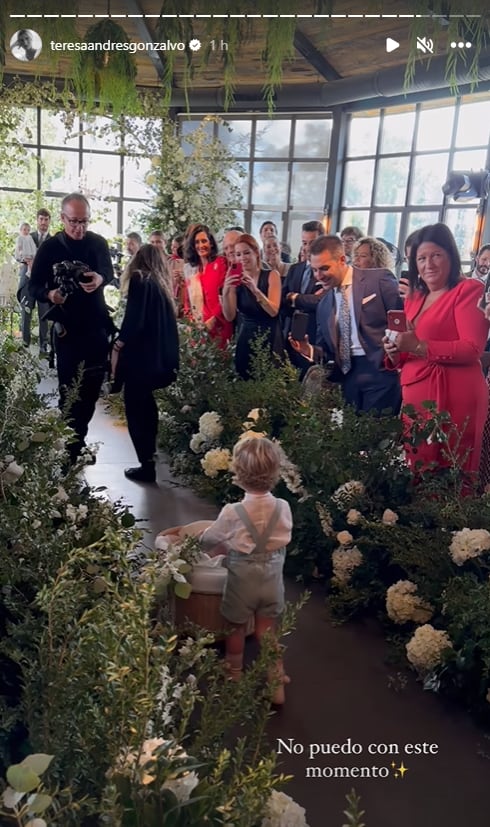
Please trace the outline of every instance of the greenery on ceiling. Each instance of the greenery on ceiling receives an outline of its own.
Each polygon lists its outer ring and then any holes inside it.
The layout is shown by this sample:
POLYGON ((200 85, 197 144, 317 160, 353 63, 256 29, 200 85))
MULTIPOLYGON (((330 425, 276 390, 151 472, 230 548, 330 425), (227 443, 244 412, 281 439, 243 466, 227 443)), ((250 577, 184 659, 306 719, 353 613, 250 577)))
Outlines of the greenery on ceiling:
MULTIPOLYGON (((197 21, 191 16, 197 12, 195 0, 166 0, 160 10, 165 17, 158 20, 155 27, 155 39, 188 42, 196 35, 207 44, 200 52, 163 50, 158 53, 163 69, 159 95, 154 93, 153 112, 164 115, 170 105, 175 82, 176 63, 183 74, 183 85, 186 96, 198 77, 219 56, 210 46, 210 40, 227 41, 228 49, 220 52, 226 110, 232 107, 237 75, 237 58, 243 45, 257 39, 266 75, 263 92, 272 113, 274 106, 276 91, 281 86, 284 65, 294 57, 294 36, 298 21, 294 18, 272 17, 260 19, 260 33, 253 19, 229 16, 221 18, 217 15, 244 14, 243 0, 213 0, 206 12, 216 16, 197 21)), ((447 51, 446 74, 453 90, 457 90, 457 77, 463 68, 476 82, 479 53, 488 45, 489 11, 482 11, 481 0, 466 0, 462 9, 462 0, 414 0, 407 4, 407 12, 424 14, 411 22, 411 49, 406 72, 407 89, 415 74, 415 68, 421 56, 416 44, 418 36, 432 37, 436 44, 451 39, 471 38, 474 47, 466 53, 451 49, 447 51), (464 17, 451 17, 451 13, 468 15, 464 17), (428 7, 434 16, 427 19, 428 7)), ((64 61, 72 58, 72 66, 65 79, 80 99, 85 110, 100 113, 130 111, 136 115, 141 104, 136 92, 136 72, 134 56, 126 51, 63 53, 64 61)), ((43 39, 82 40, 81 35, 76 33, 76 21, 72 19, 36 19, 36 28, 43 39)), ((246 7, 247 14, 294 14, 298 12, 297 0, 251 0, 246 7)), ((85 35, 86 42, 110 39, 127 43, 128 37, 120 23, 109 19, 98 22, 85 35)), ((0 0, 0 73, 6 44, 15 26, 8 18, 9 11, 17 10, 16 0, 0 0)), ((328 14, 346 8, 340 0, 310 0, 302 10, 306 13, 328 14)), ((30 0, 29 12, 59 13, 59 0, 30 0)), ((366 12, 379 13, 388 8, 383 0, 366 0, 366 12)), ((76 1, 70 5, 70 13, 77 13, 78 6, 76 1)), ((55 62, 58 54, 54 52, 51 57, 55 62)))

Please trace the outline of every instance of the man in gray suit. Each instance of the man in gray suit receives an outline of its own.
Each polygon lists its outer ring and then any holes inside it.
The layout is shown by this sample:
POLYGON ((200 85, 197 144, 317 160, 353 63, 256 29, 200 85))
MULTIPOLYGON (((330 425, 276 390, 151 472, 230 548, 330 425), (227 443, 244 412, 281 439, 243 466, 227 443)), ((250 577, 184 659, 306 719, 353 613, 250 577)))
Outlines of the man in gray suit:
MULTIPOLYGON (((28 347, 31 341, 31 324, 33 311, 37 301, 29 294, 28 289, 30 279, 27 273, 28 269, 27 263, 23 263, 19 272, 19 281, 17 297, 21 307, 21 332, 24 345, 28 347)), ((37 248, 50 236, 49 229, 51 214, 46 208, 40 208, 37 213, 37 230, 30 234, 37 248)), ((39 351, 41 356, 48 353, 48 322, 42 319, 44 313, 49 310, 50 304, 38 301, 39 329, 39 351)))
POLYGON ((399 294, 397 281, 390 271, 382 269, 360 270, 347 264, 341 241, 337 236, 322 236, 313 242, 310 251, 312 269, 316 280, 325 284, 327 291, 316 308, 317 334, 315 347, 310 344, 307 337, 301 342, 290 339, 291 346, 310 364, 324 360, 333 361, 335 366, 329 380, 340 382, 345 402, 354 406, 357 411, 372 411, 380 413, 389 409, 396 414, 402 404, 398 373, 383 369, 384 352, 382 340, 387 326, 387 310, 403 310, 403 302, 399 294))

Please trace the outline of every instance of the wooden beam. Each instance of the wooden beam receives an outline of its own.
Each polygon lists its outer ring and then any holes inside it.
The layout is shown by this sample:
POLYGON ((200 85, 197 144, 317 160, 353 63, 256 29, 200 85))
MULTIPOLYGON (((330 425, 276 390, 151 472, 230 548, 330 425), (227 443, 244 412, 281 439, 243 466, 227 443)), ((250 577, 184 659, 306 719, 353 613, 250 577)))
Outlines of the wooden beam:
POLYGON ((342 77, 337 71, 316 48, 310 40, 297 28, 294 37, 294 45, 297 50, 314 69, 328 81, 340 80, 342 77))
MULTIPOLYGON (((151 32, 147 25, 143 10, 138 0, 124 0, 128 13, 132 15, 141 15, 141 17, 135 17, 130 20, 135 26, 140 37, 143 42, 154 42, 156 39, 155 35, 151 32)), ((159 80, 162 81, 164 77, 164 66, 159 51, 149 49, 146 53, 153 65, 159 80)))

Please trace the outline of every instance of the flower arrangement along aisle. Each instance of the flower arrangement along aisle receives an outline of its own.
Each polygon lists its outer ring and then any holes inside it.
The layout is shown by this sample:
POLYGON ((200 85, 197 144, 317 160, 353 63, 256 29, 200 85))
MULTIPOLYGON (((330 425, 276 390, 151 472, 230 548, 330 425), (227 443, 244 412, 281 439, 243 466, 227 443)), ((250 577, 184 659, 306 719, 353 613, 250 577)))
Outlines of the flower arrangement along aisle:
POLYGON ((160 397, 162 447, 169 452, 171 467, 199 492, 221 504, 232 497, 229 451, 241 434, 278 438, 286 456, 281 495, 289 499, 293 513, 294 531, 286 565, 289 572, 308 581, 313 575, 326 583, 328 605, 336 621, 366 614, 380 618, 389 639, 396 639, 404 665, 412 667, 425 686, 458 699, 486 723, 490 723, 490 637, 487 630, 490 613, 490 495, 474 496, 459 467, 453 447, 450 418, 428 401, 429 419, 415 428, 411 438, 415 449, 421 441, 435 438, 443 442, 449 467, 425 472, 415 482, 403 456, 400 419, 387 417, 357 416, 352 409, 344 407, 337 389, 329 387, 317 395, 303 396, 296 374, 289 366, 274 367, 257 346, 254 377, 245 383, 234 374, 229 352, 218 354, 206 341, 190 336, 183 346, 182 372, 177 383, 160 397))
POLYGON ((156 580, 150 573, 141 578, 132 551, 140 536, 133 528, 134 519, 121 505, 109 503, 83 483, 76 469, 63 477, 64 445, 71 434, 56 411, 37 392, 37 369, 29 354, 2 338, 0 347, 0 626, 2 641, 0 656, 0 760, 9 785, 1 797, 0 810, 7 823, 88 827, 102 819, 115 827, 135 827, 237 824, 258 827, 278 809, 272 794, 286 780, 275 772, 275 756, 265 746, 264 733, 270 710, 264 676, 276 653, 265 649, 242 683, 229 686, 207 636, 179 639, 171 623, 155 622, 156 580))

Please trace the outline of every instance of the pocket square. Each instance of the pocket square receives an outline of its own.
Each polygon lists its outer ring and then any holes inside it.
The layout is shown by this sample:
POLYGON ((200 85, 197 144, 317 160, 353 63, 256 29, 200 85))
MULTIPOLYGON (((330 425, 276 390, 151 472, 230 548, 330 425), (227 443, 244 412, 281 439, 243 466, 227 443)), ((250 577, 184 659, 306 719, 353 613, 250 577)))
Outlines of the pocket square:
POLYGON ((368 303, 373 299, 375 298, 377 294, 375 293, 373 293, 363 298, 361 303, 364 305, 368 303))

